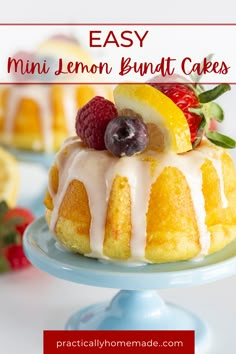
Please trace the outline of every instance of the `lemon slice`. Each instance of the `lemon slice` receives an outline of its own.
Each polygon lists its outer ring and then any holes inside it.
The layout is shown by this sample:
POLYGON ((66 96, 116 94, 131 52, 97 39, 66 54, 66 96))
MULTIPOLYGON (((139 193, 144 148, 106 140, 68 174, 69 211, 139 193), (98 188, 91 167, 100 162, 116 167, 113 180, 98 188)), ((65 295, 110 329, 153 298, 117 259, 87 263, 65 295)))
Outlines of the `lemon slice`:
POLYGON ((189 126, 183 112, 178 107, 174 102, 157 89, 147 84, 119 84, 114 90, 114 100, 118 111, 120 115, 132 115, 141 118, 148 127, 149 135, 149 148, 160 151, 172 151, 176 153, 180 153, 188 151, 192 149, 189 126))
POLYGON ((10 207, 12 207, 15 205, 18 193, 19 187, 19 173, 17 161, 7 152, 4 149, 0 148, 0 201, 4 200, 5 201, 7 202, 10 207))

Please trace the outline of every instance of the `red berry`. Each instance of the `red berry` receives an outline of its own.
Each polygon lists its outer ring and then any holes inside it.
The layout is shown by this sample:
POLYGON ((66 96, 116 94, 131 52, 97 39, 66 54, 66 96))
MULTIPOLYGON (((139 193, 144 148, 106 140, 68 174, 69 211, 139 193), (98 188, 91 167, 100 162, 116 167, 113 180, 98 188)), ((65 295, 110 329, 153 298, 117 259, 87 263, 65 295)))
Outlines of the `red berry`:
POLYGON ((199 102, 197 96, 192 89, 184 84, 178 83, 170 84, 172 83, 151 83, 151 85, 159 90, 171 99, 183 112, 186 118, 190 128, 191 140, 192 144, 194 143, 197 137, 199 126, 202 120, 202 116, 196 114, 189 111, 189 108, 195 108, 199 107, 199 102))
POLYGON ((10 269, 14 270, 22 268, 30 264, 24 253, 22 242, 22 237, 27 226, 34 220, 34 216, 28 209, 20 207, 9 209, 5 202, 0 202, 0 272, 6 271, 10 269))
POLYGON ((31 264, 30 263, 26 257, 24 253, 22 245, 21 244, 19 245, 13 245, 9 247, 5 250, 5 256, 10 266, 10 269, 15 270, 17 270, 27 266, 31 264))
POLYGON ((14 207, 16 208, 9 209, 5 215, 4 218, 5 221, 7 221, 17 217, 18 218, 22 219, 22 222, 16 225, 15 227, 16 229, 20 234, 22 237, 26 228, 35 218, 31 211, 25 208, 19 207, 14 207))
POLYGON ((216 131, 218 129, 217 122, 215 119, 213 119, 210 121, 209 128, 207 128, 211 131, 216 131))
POLYGON ((106 128, 109 122, 118 115, 116 108, 112 102, 100 96, 96 96, 80 109, 77 114, 76 121, 76 133, 88 147, 93 148, 97 150, 102 150, 106 149, 104 141, 104 136, 106 128))
MULTIPOLYGON (((13 57, 16 61, 21 60, 25 63, 27 63, 27 60, 29 60, 29 63, 33 62, 35 58, 35 56, 33 52, 21 51, 17 51, 13 56, 13 57)), ((23 75, 19 70, 15 72, 13 72, 13 76, 16 82, 17 81, 23 81, 23 82, 31 79, 32 75, 30 74, 24 73, 23 75)))

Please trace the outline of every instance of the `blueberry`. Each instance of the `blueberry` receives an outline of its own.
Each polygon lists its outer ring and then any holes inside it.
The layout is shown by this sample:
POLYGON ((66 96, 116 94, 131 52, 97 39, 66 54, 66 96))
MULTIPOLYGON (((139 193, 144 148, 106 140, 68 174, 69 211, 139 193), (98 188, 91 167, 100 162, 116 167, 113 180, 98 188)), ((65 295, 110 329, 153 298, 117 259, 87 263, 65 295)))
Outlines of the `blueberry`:
POLYGON ((143 151, 146 147, 148 143, 148 134, 146 125, 140 120, 136 118, 123 116, 119 116, 119 117, 112 119, 109 123, 106 128, 104 139, 106 148, 115 156, 131 156, 139 152, 143 151))

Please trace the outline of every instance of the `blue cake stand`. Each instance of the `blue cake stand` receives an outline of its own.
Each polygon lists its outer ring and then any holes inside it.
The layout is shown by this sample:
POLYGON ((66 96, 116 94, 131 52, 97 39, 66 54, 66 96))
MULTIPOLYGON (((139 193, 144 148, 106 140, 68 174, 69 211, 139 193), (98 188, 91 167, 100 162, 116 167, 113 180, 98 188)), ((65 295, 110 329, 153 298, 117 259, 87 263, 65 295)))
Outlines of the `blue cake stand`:
POLYGON ((157 265, 128 266, 123 264, 103 262, 69 252, 59 245, 49 230, 44 218, 40 218, 28 227, 24 236, 24 247, 26 255, 33 264, 43 271, 59 278, 74 282, 93 286, 123 289, 108 303, 101 303, 90 306, 75 313, 68 321, 65 328, 69 330, 159 330, 195 330, 196 354, 206 353, 210 343, 210 332, 206 323, 193 313, 183 308, 170 303, 165 303, 154 289, 183 287, 197 285, 215 281, 224 277, 232 275, 236 272, 236 242, 219 252, 207 257, 201 261, 188 261, 157 265))
POLYGON ((41 165, 45 167, 46 169, 50 168, 54 160, 56 154, 50 153, 36 152, 24 150, 16 149, 17 148, 8 147, 4 146, 4 148, 8 150, 17 160, 24 162, 32 163, 36 163, 41 165))

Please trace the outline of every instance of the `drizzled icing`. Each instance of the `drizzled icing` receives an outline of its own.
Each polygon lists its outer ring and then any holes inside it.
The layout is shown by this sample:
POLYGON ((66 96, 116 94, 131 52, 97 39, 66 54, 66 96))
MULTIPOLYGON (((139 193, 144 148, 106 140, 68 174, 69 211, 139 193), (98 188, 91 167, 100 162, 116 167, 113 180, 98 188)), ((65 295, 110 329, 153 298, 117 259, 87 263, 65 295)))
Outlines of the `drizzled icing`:
POLYGON ((69 184, 74 180, 80 180, 84 185, 87 192, 91 215, 90 236, 91 257, 108 258, 103 255, 103 247, 107 206, 113 181, 116 176, 127 177, 131 191, 131 212, 132 232, 130 245, 131 251, 131 259, 136 262, 145 261, 146 231, 146 215, 148 208, 151 187, 166 166, 177 167, 185 177, 190 189, 192 201, 195 212, 199 234, 199 241, 201 248, 200 256, 208 254, 210 243, 210 234, 205 223, 206 214, 205 209, 205 202, 202 190, 202 173, 201 168, 206 159, 211 161, 215 169, 219 179, 222 207, 226 208, 228 203, 224 191, 224 187, 220 157, 222 153, 221 148, 214 149, 211 144, 204 142, 196 149, 191 152, 179 155, 173 154, 166 154, 149 151, 130 157, 126 157, 118 158, 113 156, 106 151, 97 151, 92 149, 84 148, 79 138, 76 137, 67 139, 61 149, 57 154, 55 163, 58 168, 59 174, 59 184, 57 193, 54 193, 50 181, 48 190, 53 200, 54 209, 51 216, 50 229, 54 232, 58 218, 59 209, 69 184), (151 171, 149 158, 157 161, 155 171, 151 171), (65 150, 68 157, 65 158, 65 150))

